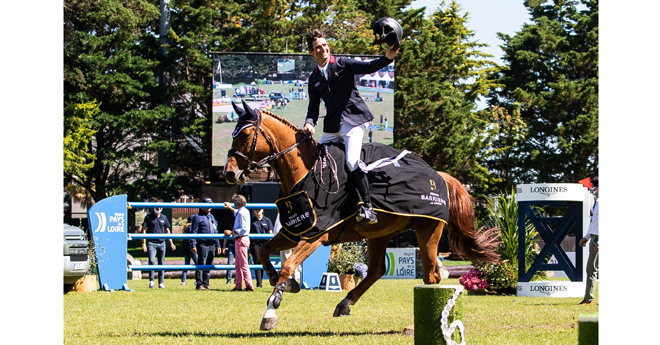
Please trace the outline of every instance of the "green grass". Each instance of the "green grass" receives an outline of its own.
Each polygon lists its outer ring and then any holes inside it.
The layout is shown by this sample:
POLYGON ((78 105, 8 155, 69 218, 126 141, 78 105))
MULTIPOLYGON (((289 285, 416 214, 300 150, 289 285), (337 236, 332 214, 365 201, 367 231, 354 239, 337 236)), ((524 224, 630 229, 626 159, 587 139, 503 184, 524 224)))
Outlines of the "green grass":
MULTIPOLYGON (((84 293, 71 292, 63 297, 64 344, 190 344, 335 344, 340 343, 363 344, 413 344, 413 338, 401 334, 403 328, 413 322, 413 287, 422 280, 380 280, 352 307, 350 317, 332 318, 334 307, 346 294, 304 290, 297 294, 285 293, 283 303, 277 311, 279 319, 277 328, 269 332, 259 332, 259 326, 272 288, 262 288, 253 293, 229 291, 234 285, 226 285, 223 279, 211 279, 212 291, 196 291, 193 285, 181 286, 178 279, 165 279, 166 290, 149 289, 147 280, 128 281, 128 285, 134 292, 106 292, 84 293)), ((578 306, 579 298, 540 298, 505 296, 465 296, 464 322, 468 344, 576 344, 578 335, 577 320, 581 313, 598 313, 598 289, 595 304, 591 306, 578 306)), ((441 283, 450 285, 459 284, 457 279, 446 279, 441 283)))

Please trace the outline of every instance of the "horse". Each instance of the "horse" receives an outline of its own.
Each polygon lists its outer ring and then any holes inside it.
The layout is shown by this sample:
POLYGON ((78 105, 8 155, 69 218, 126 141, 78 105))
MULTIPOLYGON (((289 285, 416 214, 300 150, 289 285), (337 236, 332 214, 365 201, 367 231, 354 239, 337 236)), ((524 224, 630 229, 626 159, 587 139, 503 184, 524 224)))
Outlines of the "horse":
MULTIPOLYGON (((377 223, 360 226, 354 216, 349 218, 312 239, 302 239, 296 243, 279 233, 262 245, 258 255, 274 291, 268 299, 266 311, 263 316, 260 329, 264 331, 273 329, 277 324, 276 310, 282 301, 284 292, 296 293, 301 289, 296 281, 289 278, 295 269, 321 245, 366 240, 369 258, 367 276, 338 303, 333 314, 334 317, 350 315, 350 309, 375 282, 386 273, 386 249, 389 242, 394 236, 413 227, 419 244, 424 271, 423 284, 437 284, 441 281, 437 259, 437 249, 445 223, 431 218, 408 216, 379 212, 377 223), (270 262, 270 253, 294 248, 291 255, 282 266, 279 274, 270 262)), ((245 110, 233 134, 234 138, 228 155, 223 174, 229 184, 242 184, 250 172, 269 163, 276 171, 280 179, 282 195, 288 196, 295 184, 308 174, 319 158, 319 144, 308 134, 276 114, 263 110, 256 112, 243 103, 245 110)), ((471 196, 456 178, 444 172, 436 172, 445 180, 448 191, 449 205, 448 238, 450 246, 474 262, 498 262, 499 256, 494 250, 496 243, 494 238, 475 230, 474 215, 471 196)), ((241 110, 234 104, 236 111, 241 110)))

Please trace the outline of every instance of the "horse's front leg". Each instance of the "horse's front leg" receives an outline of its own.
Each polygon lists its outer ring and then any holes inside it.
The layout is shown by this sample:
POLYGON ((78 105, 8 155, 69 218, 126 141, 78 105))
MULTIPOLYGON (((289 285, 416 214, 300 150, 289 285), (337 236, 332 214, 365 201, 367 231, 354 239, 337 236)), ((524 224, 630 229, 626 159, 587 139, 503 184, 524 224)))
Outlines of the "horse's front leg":
MULTIPOLYGON (((328 235, 325 235, 313 242, 303 241, 299 242, 291 255, 282 266, 273 292, 267 301, 267 309, 263 316, 260 328, 260 330, 272 330, 277 324, 277 316, 275 311, 280 305, 282 301, 284 292, 297 292, 301 289, 295 280, 289 278, 294 269, 298 266, 322 244, 326 239, 328 235)), ((261 250, 260 255, 261 258, 261 250)))
POLYGON ((260 262, 261 262, 268 277, 271 286, 276 286, 277 282, 279 279, 279 272, 275 269, 270 260, 270 254, 295 247, 296 243, 290 241, 283 236, 278 233, 271 239, 261 246, 258 254, 260 262))
POLYGON ((355 288, 351 290, 343 300, 337 305, 333 314, 334 317, 345 316, 350 315, 350 305, 354 305, 365 292, 381 277, 385 274, 385 257, 387 244, 395 234, 391 234, 384 237, 367 240, 367 248, 369 255, 369 261, 367 275, 355 288))

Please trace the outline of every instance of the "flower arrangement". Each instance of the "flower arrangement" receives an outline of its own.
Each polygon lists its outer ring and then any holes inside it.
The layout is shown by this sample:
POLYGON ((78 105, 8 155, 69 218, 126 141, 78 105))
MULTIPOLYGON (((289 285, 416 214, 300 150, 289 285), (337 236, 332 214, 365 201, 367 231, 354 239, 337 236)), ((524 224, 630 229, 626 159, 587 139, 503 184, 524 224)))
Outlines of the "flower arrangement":
POLYGON ((367 272, 368 268, 366 264, 360 262, 356 262, 353 266, 353 268, 358 276, 361 278, 359 279, 365 279, 367 275, 367 272))
POLYGON ((470 271, 459 278, 459 283, 467 290, 473 291, 480 290, 484 290, 488 287, 488 283, 485 278, 483 273, 479 268, 474 268, 470 270, 470 271))
POLYGON ((334 255, 331 255, 328 265, 328 272, 336 273, 340 275, 344 274, 355 275, 357 272, 356 268, 354 267, 356 263, 365 263, 363 258, 365 253, 363 245, 356 243, 344 243, 336 245, 334 255))

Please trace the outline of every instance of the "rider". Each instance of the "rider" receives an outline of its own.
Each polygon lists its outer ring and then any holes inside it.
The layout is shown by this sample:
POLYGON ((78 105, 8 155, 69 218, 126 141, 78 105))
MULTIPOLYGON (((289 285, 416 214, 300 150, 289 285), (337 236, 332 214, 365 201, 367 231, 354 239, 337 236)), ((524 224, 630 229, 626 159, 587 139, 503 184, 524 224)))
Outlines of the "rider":
POLYGON ((373 73, 389 65, 400 49, 389 46, 384 56, 372 61, 361 61, 344 57, 336 57, 331 55, 328 43, 323 32, 315 28, 306 35, 309 54, 314 57, 318 65, 309 78, 309 105, 305 123, 303 130, 313 135, 319 114, 320 99, 323 99, 327 109, 323 129, 323 134, 318 143, 322 144, 331 142, 344 143, 346 162, 357 185, 357 189, 365 205, 361 209, 356 218, 363 225, 376 223, 377 219, 371 201, 367 176, 358 166, 365 129, 373 118, 372 114, 356 88, 354 76, 373 73))

